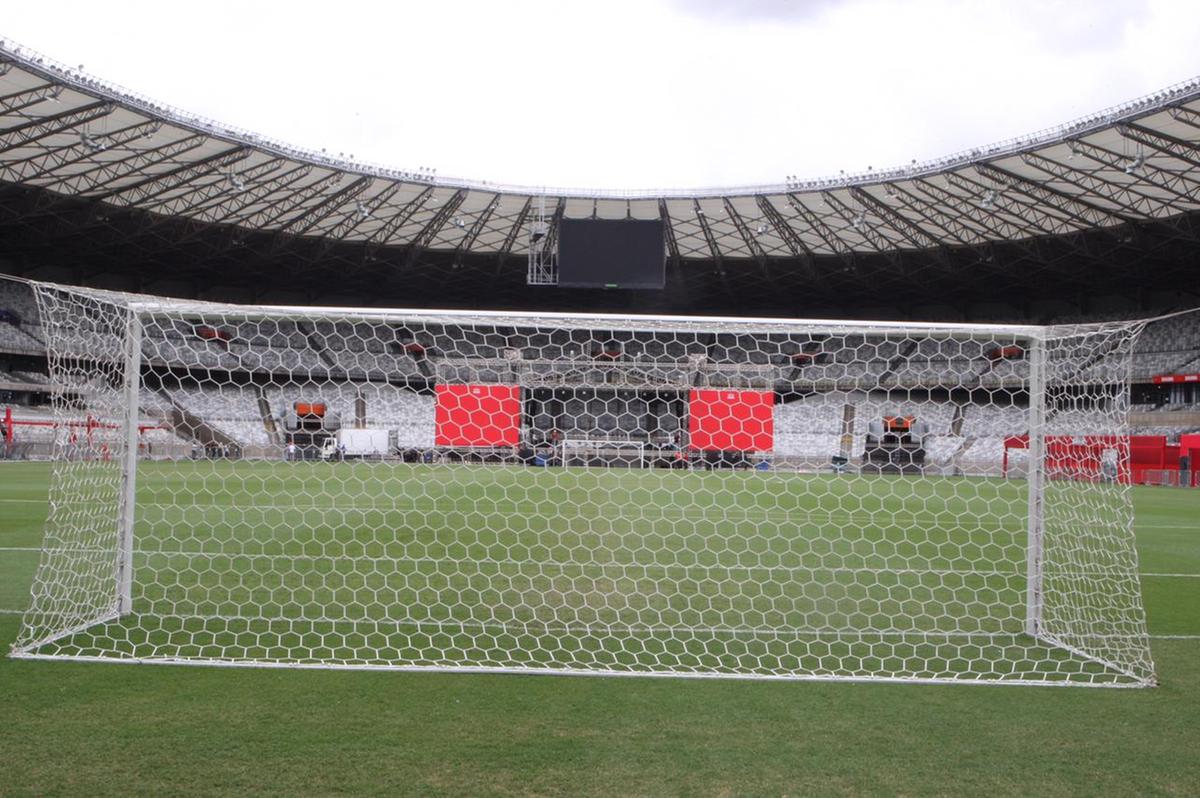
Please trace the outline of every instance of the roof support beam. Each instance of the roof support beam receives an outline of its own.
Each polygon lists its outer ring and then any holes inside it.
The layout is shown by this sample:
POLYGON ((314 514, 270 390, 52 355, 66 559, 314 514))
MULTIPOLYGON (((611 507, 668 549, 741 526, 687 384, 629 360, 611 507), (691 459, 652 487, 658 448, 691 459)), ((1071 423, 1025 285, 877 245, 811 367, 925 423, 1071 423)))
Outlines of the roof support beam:
POLYGON ((804 220, 818 237, 825 243, 831 254, 836 254, 848 265, 853 264, 853 253, 849 246, 819 217, 804 205, 801 199, 794 193, 788 193, 790 207, 804 220))
POLYGON ((1194 167, 1200 167, 1200 147, 1197 143, 1185 140, 1172 135, 1147 128, 1134 122, 1117 124, 1117 130, 1125 137, 1138 142, 1157 151, 1184 161, 1194 167))
POLYGON ((279 221, 287 217, 314 197, 319 195, 327 189, 340 183, 343 178, 342 172, 330 171, 309 184, 289 189, 279 197, 259 207, 253 207, 250 214, 239 218, 238 225, 251 229, 266 230, 274 228, 279 221))
MULTIPOLYGON (((857 232, 877 253, 887 259, 891 266, 888 270, 877 272, 875 279, 881 282, 893 282, 907 285, 911 280, 905 261, 898 256, 894 246, 876 231, 872 222, 866 219, 866 208, 860 208, 857 212, 830 192, 820 192, 823 199, 846 224, 857 232)), ((855 268, 861 265, 856 263, 855 268)))
POLYGON ((279 229, 279 233, 302 236, 310 232, 328 217, 342 208, 345 204, 359 195, 371 184, 372 178, 363 176, 338 189, 312 206, 306 208, 304 213, 295 217, 279 229))
POLYGON ((864 207, 868 207, 891 229, 915 248, 937 250, 941 254, 942 242, 928 234, 919 226, 912 222, 886 203, 880 200, 867 191, 857 186, 851 186, 849 190, 852 196, 864 207))
POLYGON ((485 208, 475 219, 456 248, 454 254, 453 267, 459 269, 462 265, 464 256, 468 253, 481 232, 486 226, 500 202, 501 194, 495 193, 485 208))
MULTIPOLYGON (((1088 238, 1079 234, 1089 229, 1125 223, 1120 216, 1088 206, 1081 211, 1073 205, 1073 198, 1007 171, 984 164, 976 164, 976 170, 985 172, 1005 187, 1003 192, 982 184, 962 173, 953 173, 947 176, 952 182, 968 191, 973 190, 982 193, 993 190, 996 194, 993 202, 997 211, 1018 219, 1023 218, 1057 237, 1057 241, 1084 258, 1093 261, 1097 260, 1097 253, 1088 247, 1088 238), (1014 193, 1029 198, 1033 202, 1020 202, 1010 195, 1014 193), (1063 219, 1042 209, 1051 209, 1068 217, 1063 219)), ((1048 242, 1034 240, 1027 245, 1044 268, 1060 272, 1054 259, 1048 256, 1048 242)), ((1036 238, 1035 234, 1030 232, 1028 238, 1036 238)))
POLYGON ((459 189, 439 208, 409 245, 405 268, 412 268, 420 252, 427 248, 449 219, 458 209, 465 200, 468 192, 464 189, 459 189))
MULTIPOLYGON (((217 200, 197 215, 200 221, 216 225, 229 224, 235 226, 241 225, 247 217, 258 212, 260 201, 278 191, 306 178, 312 172, 313 166, 306 164, 294 164, 292 169, 275 175, 242 192, 230 193, 217 200)), ((203 234, 203 226, 198 226, 193 232, 185 237, 181 243, 188 243, 197 239, 203 234)))
MULTIPOLYGON (((23 159, 10 161, 7 166, 20 175, 19 180, 23 182, 31 182, 51 174, 58 170, 88 161, 94 154, 94 149, 81 139, 62 146, 45 148, 40 152, 23 159)), ((149 120, 94 137, 102 141, 105 150, 116 150, 152 137, 161 127, 159 120, 149 120)))
POLYGON ((718 246, 706 216, 705 212, 701 207, 698 199, 693 199, 693 205, 697 220, 718 270, 722 269, 722 254, 718 246))
POLYGON ((808 270, 812 270, 812 253, 778 209, 766 195, 757 195, 755 199, 758 207, 794 257, 800 258, 808 270))
POLYGON ((665 199, 660 198, 658 201, 658 207, 661 220, 664 226, 664 231, 667 247, 669 257, 673 266, 677 268, 679 267, 681 260, 673 226, 668 207, 665 199))
MULTIPOLYGON (((61 95, 62 88, 57 84, 47 82, 6 95, 0 97, 0 116, 6 116, 15 115, 28 108, 55 99, 61 95)), ((0 73, 1 78, 4 73, 0 73)))
POLYGON ((318 257, 323 257, 333 248, 372 218, 374 214, 387 205, 404 184, 398 180, 390 183, 380 192, 367 200, 362 200, 361 208, 357 203, 355 209, 347 213, 340 222, 336 224, 334 228, 323 235, 324 239, 318 253, 318 257))
MULTIPOLYGON (((47 117, 42 117, 20 124, 0 130, 0 154, 16 150, 53 135, 59 134, 100 118, 110 115, 116 108, 116 104, 111 102, 96 102, 79 108, 66 111, 47 117)), ((5 168, 0 170, 1 175, 9 170, 5 168)))
MULTIPOLYGON (((1152 218, 1163 203, 1161 199, 1152 197, 1134 189, 1132 182, 1125 184, 1115 183, 1098 176, 1096 172, 1069 167, 1036 154, 1027 154, 1022 158, 1025 162, 1064 183, 1074 186, 1087 196, 1101 197, 1120 207, 1122 217, 1128 222, 1152 218)), ((1079 156, 1104 162, 1095 149, 1081 144, 1077 149, 1079 156)))
POLYGON ((527 219, 531 212, 533 197, 527 197, 514 222, 511 226, 497 254, 497 271, 502 266, 504 261, 510 253, 518 237, 523 230, 527 219))
POLYGON ((406 225, 415 213, 422 208, 433 195, 434 191, 433 185, 427 185, 418 194, 371 234, 366 243, 364 258, 369 261, 376 260, 378 251, 384 246, 390 243, 393 236, 406 225))
POLYGON ((225 220, 246 204, 251 204, 267 194, 283 179, 289 176, 296 180, 300 173, 308 174, 311 168, 290 161, 282 157, 276 157, 260 164, 256 164, 236 173, 231 170, 225 181, 216 181, 196 190, 195 202, 180 209, 183 213, 204 221, 217 223, 225 220), (238 180, 245 187, 239 189, 238 180))
POLYGON ((730 199, 726 197, 721 197, 726 212, 746 246, 751 255, 761 266, 765 266, 767 256, 761 244, 737 211, 730 199))
POLYGON ((1174 106, 1167 109, 1172 118, 1178 121, 1200 130, 1200 113, 1189 108, 1178 106, 1174 106))
POLYGON ((1058 209, 1084 227, 1101 226, 1131 221, 1130 218, 1092 203, 1083 198, 1074 196, 992 164, 981 163, 976 165, 977 170, 1008 184, 1018 191, 1034 199, 1038 202, 1058 209))
POLYGON ((932 214, 931 218, 960 243, 977 245, 984 241, 1004 240, 1009 237, 990 210, 978 206, 971 200, 960 196, 934 183, 932 179, 918 178, 909 182, 912 189, 900 188, 899 193, 919 204, 932 214), (915 197, 913 191, 923 196, 915 197))
POLYGON ((1031 197, 1029 189, 1021 182, 1016 183, 999 174, 988 174, 992 181, 987 183, 961 172, 947 173, 945 178, 951 185, 967 194, 966 202, 976 201, 980 207, 994 215, 996 219, 1014 229, 1005 238, 1060 234, 1077 230, 1070 222, 1075 221, 1085 227, 1086 223, 1071 214, 1063 215, 1056 200, 1051 207, 1058 213, 1052 214, 1043 209, 1036 196, 1031 197), (992 195, 990 207, 984 207, 990 191, 992 195))
POLYGON ((113 182, 124 181, 133 176, 145 176, 151 168, 176 158, 203 145, 208 138, 198 134, 159 145, 112 161, 102 161, 82 170, 64 174, 43 186, 60 193, 72 193, 82 196, 94 196, 97 189, 104 187, 113 182))
POLYGON ((104 201, 119 200, 123 204, 140 206, 148 200, 161 195, 176 188, 189 184, 196 179, 228 168, 234 164, 251 156, 255 150, 247 146, 240 145, 212 155, 151 176, 127 186, 117 188, 95 195, 96 199, 104 201))
POLYGON ((738 212, 728 197, 722 197, 723 202, 726 212, 756 263, 757 263, 764 278, 770 285, 777 285, 771 272, 766 253, 754 231, 752 231, 738 212))

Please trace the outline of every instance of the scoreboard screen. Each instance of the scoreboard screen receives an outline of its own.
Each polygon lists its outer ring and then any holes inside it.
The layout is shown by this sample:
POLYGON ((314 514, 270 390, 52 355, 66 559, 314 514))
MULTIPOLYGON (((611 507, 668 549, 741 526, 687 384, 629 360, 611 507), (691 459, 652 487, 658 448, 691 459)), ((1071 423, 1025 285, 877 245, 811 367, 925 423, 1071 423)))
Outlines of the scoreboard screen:
POLYGON ((564 219, 558 222, 558 286, 567 287, 660 289, 664 287, 665 269, 665 240, 662 220, 598 219, 564 219))

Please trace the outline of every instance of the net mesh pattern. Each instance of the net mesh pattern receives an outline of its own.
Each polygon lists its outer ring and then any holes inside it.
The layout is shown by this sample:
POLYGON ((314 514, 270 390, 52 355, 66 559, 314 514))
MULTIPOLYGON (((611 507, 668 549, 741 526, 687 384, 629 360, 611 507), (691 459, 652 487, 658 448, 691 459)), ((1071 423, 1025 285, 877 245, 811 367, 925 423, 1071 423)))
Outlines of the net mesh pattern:
POLYGON ((37 285, 36 291, 57 391, 55 460, 45 547, 14 655, 132 661, 799 678, 858 678, 1130 686, 1154 683, 1133 544, 1126 423, 1130 354, 1140 323, 1037 327, 467 314, 239 307, 37 285))

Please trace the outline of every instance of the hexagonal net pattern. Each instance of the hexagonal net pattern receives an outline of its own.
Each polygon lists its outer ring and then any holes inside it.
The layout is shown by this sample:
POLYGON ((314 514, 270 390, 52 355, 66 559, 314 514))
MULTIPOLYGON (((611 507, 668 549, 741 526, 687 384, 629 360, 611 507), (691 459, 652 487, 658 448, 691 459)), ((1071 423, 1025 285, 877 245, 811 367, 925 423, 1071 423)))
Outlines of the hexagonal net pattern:
POLYGON ((1130 352, 1141 323, 1055 327, 637 318, 250 307, 188 302, 38 285, 60 421, 45 547, 14 656, 193 663, 1131 686, 1154 683, 1133 543, 1126 422, 1130 352))

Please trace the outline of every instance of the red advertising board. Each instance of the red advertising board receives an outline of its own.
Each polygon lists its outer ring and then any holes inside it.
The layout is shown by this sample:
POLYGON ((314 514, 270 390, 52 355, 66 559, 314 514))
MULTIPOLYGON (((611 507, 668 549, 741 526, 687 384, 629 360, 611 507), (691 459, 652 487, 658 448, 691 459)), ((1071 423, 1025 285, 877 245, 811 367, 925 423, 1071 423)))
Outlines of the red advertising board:
POLYGON ((773 447, 773 418, 774 392, 734 390, 691 390, 689 400, 689 444, 691 449, 705 451, 771 451, 773 447))
POLYGON ((512 446, 519 442, 521 411, 521 398, 519 385, 436 385, 436 445, 457 447, 512 446))

